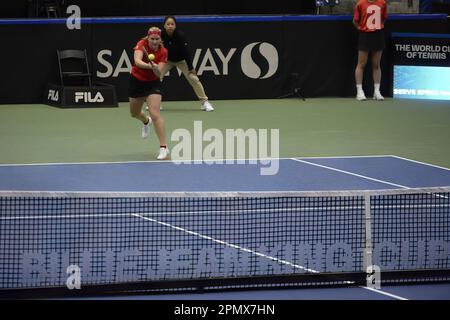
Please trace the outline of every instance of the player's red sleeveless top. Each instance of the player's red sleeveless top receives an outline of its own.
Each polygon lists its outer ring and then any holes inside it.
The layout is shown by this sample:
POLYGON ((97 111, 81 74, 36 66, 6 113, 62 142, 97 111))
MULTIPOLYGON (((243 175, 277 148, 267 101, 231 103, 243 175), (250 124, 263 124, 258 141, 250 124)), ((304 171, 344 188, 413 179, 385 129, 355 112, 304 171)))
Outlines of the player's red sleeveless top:
MULTIPOLYGON (((151 53, 155 55, 154 63, 157 64, 161 62, 167 63, 167 59, 168 53, 166 48, 162 47, 155 51, 151 50, 148 44, 148 41, 144 39, 141 39, 132 50, 139 50, 143 52, 143 61, 149 64, 149 60, 146 51, 149 55, 151 53)), ((159 79, 153 72, 151 69, 144 69, 140 68, 135 65, 133 65, 131 70, 131 74, 137 79, 141 81, 153 81, 159 79)))

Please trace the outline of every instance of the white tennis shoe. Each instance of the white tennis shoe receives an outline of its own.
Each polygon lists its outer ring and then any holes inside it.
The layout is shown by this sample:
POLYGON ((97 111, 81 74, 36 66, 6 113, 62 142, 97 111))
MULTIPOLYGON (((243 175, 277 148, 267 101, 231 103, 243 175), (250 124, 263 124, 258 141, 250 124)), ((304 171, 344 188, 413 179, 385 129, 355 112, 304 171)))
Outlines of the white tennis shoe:
POLYGON ((166 147, 161 147, 159 153, 158 157, 156 158, 159 160, 166 160, 168 157, 169 153, 169 149, 166 147))
POLYGON ((147 124, 143 124, 141 134, 142 138, 147 138, 150 132, 150 128, 152 123, 152 120, 149 116, 148 119, 149 119, 147 124))
POLYGON ((366 96, 365 96, 364 92, 358 92, 356 98, 358 101, 363 101, 367 100, 366 96))
POLYGON ((201 110, 209 112, 212 111, 214 111, 214 109, 210 103, 207 100, 203 102, 201 106, 201 110))
POLYGON ((377 92, 375 92, 373 98, 375 100, 380 101, 384 100, 384 98, 379 91, 377 92))

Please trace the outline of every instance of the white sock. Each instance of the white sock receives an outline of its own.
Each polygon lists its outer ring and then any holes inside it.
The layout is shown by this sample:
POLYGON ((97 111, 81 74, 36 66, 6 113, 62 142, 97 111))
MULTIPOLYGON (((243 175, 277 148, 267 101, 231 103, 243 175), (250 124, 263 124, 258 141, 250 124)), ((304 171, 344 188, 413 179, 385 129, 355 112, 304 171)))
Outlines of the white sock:
POLYGON ((363 91, 362 84, 358 84, 356 85, 357 91, 358 94, 362 94, 364 93, 363 91))
POLYGON ((379 83, 375 83, 374 86, 374 90, 376 93, 380 93, 380 84, 379 83))

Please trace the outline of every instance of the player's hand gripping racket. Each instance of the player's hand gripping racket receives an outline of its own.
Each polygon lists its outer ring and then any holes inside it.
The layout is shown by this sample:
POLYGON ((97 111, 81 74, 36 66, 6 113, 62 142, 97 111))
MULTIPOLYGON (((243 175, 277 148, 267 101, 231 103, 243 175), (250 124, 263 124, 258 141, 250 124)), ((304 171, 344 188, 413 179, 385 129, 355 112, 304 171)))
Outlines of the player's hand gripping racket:
POLYGON ((153 65, 154 64, 153 61, 155 58, 154 54, 148 54, 148 53, 144 46, 142 46, 142 50, 143 49, 145 54, 148 58, 150 62, 153 65))

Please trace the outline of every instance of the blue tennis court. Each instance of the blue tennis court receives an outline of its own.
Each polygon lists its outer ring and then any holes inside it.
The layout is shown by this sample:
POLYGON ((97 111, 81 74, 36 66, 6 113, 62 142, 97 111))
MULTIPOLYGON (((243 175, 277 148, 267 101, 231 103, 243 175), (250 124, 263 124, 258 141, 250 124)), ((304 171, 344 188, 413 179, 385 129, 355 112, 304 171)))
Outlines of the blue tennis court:
POLYGON ((175 164, 171 162, 83 163, 63 164, 0 165, 0 190, 73 191, 118 191, 131 192, 144 191, 167 192, 260 191, 303 191, 338 190, 369 190, 450 186, 450 169, 418 162, 394 156, 364 157, 305 158, 279 159, 278 173, 274 175, 260 175, 262 164, 250 164, 248 160, 246 164, 237 164, 235 160, 228 164, 207 164, 199 162, 192 164, 175 164))
MULTIPOLYGON (((94 283, 137 281, 147 278, 169 281, 181 276, 206 278, 294 274, 306 272, 355 272, 361 269, 365 256, 361 249, 365 247, 364 218, 360 213, 365 204, 362 198, 349 200, 334 196, 333 192, 448 187, 450 183, 449 169, 394 156, 365 156, 355 157, 276 159, 278 171, 276 175, 261 175, 261 168, 269 164, 201 163, 176 165, 172 162, 144 162, 0 165, 0 189, 19 198, 32 192, 79 193, 84 195, 121 192, 121 198, 88 199, 84 207, 69 199, 39 200, 32 204, 18 202, 13 204, 2 198, 2 260, 8 262, 9 272, 0 276, 2 287, 49 286, 63 284, 67 276, 61 268, 72 263, 79 264, 87 271, 82 280, 94 283), (319 200, 266 199, 261 202, 221 199, 213 205, 208 200, 185 201, 181 194, 190 198, 190 193, 230 193, 263 192, 327 192, 319 200), (173 202, 128 198, 127 193, 159 192, 162 197, 172 197, 173 202), (320 259, 317 244, 327 249, 325 256, 320 259), (33 216, 31 208, 38 205, 39 216, 33 216), (308 258, 297 254, 306 250, 308 258), (9 253, 21 251, 16 257, 9 253)), ((409 198, 410 203, 397 202, 385 212, 384 198, 372 211, 388 221, 391 213, 397 219, 386 229, 373 225, 373 240, 396 242, 401 249, 390 247, 387 259, 385 247, 373 256, 375 262, 397 269, 397 264, 404 263, 410 267, 447 268, 449 259, 449 210, 447 193, 428 196, 426 192, 419 199, 409 198), (415 212, 423 207, 437 216, 431 220, 418 220, 423 216, 400 221, 405 212, 415 212), (427 258, 423 261, 416 257, 411 263, 411 256, 422 250, 422 245, 427 248, 427 258), (415 241, 403 240, 413 233, 419 240, 415 241), (392 239, 385 232, 401 234, 392 239), (404 246, 412 253, 404 255, 404 246), (430 198, 437 198, 437 202, 429 202, 430 198), (423 225, 418 229, 417 221, 423 225)), ((422 286, 389 286, 379 290, 364 288, 339 288, 267 290, 248 293, 244 290, 223 293, 133 296, 138 299, 247 299, 275 299, 424 299, 425 288, 431 292, 428 296, 437 299, 450 299, 448 284, 430 285, 422 286)))

